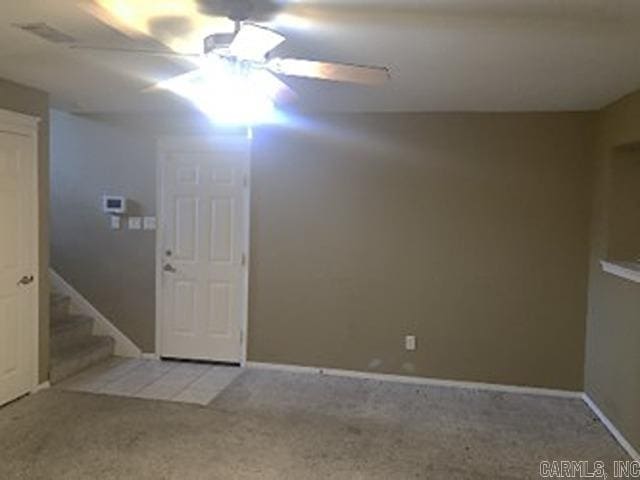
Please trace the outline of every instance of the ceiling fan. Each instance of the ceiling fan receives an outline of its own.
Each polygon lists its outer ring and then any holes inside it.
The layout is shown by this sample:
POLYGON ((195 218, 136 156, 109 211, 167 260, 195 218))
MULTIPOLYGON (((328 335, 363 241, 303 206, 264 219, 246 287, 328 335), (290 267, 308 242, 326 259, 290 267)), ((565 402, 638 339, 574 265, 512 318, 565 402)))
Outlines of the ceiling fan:
POLYGON ((285 36, 275 30, 252 22, 252 18, 261 19, 277 6, 271 2, 254 3, 258 0, 174 0, 170 3, 164 2, 165 6, 170 5, 174 10, 162 11, 162 1, 136 0, 95 0, 83 8, 93 16, 131 39, 158 40, 168 46, 170 50, 138 49, 118 49, 78 46, 74 48, 111 50, 154 55, 163 55, 184 57, 192 61, 195 69, 159 83, 152 88, 167 88, 194 83, 213 82, 223 69, 237 79, 243 78, 258 81, 272 101, 285 102, 294 99, 298 95, 278 77, 289 76, 374 86, 383 84, 391 78, 388 67, 368 66, 294 58, 281 58, 273 55, 273 50, 287 40, 285 36), (171 40, 188 31, 190 17, 199 19, 210 17, 225 18, 232 22, 233 32, 210 33, 203 38, 203 50, 199 55, 175 48, 176 42, 171 40), (137 14, 131 5, 137 3, 141 9, 137 14), (172 24, 176 30, 167 35, 172 24), (165 25, 161 30, 158 25, 165 25), (158 12, 153 11, 157 5, 158 12))

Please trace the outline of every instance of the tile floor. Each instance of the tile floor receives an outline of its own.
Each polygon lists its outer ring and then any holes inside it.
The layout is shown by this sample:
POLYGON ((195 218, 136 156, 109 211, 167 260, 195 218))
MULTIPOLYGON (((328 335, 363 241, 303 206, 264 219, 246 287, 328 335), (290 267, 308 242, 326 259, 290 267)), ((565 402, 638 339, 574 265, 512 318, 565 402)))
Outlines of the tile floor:
POLYGON ((72 391, 181 402, 207 405, 242 372, 242 368, 185 362, 138 359, 113 358, 86 370, 75 376, 58 384, 56 388, 72 391))

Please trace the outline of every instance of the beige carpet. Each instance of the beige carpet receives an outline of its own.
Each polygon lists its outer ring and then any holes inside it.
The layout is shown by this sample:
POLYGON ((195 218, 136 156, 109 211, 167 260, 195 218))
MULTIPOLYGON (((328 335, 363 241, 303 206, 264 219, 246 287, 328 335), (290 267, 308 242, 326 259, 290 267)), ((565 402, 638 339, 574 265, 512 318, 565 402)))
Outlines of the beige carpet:
POLYGON ((0 409, 0 479, 74 479, 208 479, 350 479, 538 479, 539 460, 603 460, 626 459, 626 455, 581 401, 407 385, 302 374, 291 374, 250 370, 242 374, 210 405, 203 407, 193 405, 48 390, 0 409))

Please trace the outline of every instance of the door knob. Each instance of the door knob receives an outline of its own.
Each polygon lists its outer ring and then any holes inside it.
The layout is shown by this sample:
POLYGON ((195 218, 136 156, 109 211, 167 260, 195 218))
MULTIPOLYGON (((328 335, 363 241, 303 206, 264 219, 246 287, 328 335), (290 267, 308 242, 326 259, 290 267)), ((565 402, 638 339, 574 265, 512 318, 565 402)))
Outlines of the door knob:
POLYGON ((32 275, 30 276, 24 276, 19 280, 17 284, 20 285, 27 285, 33 282, 34 280, 34 276, 32 275))
POLYGON ((170 264, 165 264, 163 268, 164 271, 166 272, 175 273, 177 270, 170 264))

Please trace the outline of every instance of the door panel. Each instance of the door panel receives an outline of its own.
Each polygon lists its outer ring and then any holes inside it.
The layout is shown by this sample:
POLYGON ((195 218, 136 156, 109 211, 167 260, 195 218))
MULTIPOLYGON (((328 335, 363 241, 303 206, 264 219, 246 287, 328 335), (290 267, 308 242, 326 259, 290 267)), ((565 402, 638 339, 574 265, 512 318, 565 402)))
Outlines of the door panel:
POLYGON ((189 281, 177 280, 174 284, 175 299, 173 315, 174 321, 174 327, 173 332, 178 335, 194 335, 197 333, 195 329, 196 324, 195 320, 197 312, 196 301, 196 287, 195 282, 189 281))
POLYGON ((211 203, 211 213, 212 213, 209 243, 211 247, 210 261, 214 262, 231 262, 233 258, 234 237, 233 224, 235 219, 234 198, 214 198, 211 203))
POLYGON ((208 334, 212 336, 230 336, 232 333, 231 329, 233 316, 233 299, 232 295, 233 287, 231 284, 219 282, 212 282, 209 286, 209 291, 208 300, 209 298, 208 312, 210 320, 208 327, 208 334))
POLYGON ((37 311, 37 300, 32 281, 23 285, 19 282, 20 278, 35 276, 36 245, 34 239, 37 232, 35 216, 36 193, 35 188, 35 158, 34 145, 30 136, 0 131, 0 405, 12 400, 28 392, 33 385, 34 378, 35 326, 37 311))
POLYGON ((198 233, 198 199, 191 197, 176 197, 174 200, 175 204, 174 208, 175 214, 175 258, 184 261, 196 261, 196 257, 198 233))
POLYGON ((19 371, 21 359, 19 358, 20 353, 18 349, 20 342, 15 340, 20 338, 17 297, 8 297, 6 298, 0 298, 0 325, 2 325, 2 335, 0 338, 0 378, 9 378, 14 375, 19 371))
POLYGON ((248 187, 244 182, 249 166, 249 140, 229 139, 218 139, 214 142, 193 140, 166 147, 161 154, 161 261, 162 268, 159 297, 163 317, 160 326, 160 355, 170 357, 235 362, 242 361, 242 330, 246 313, 246 269, 245 262, 248 237, 247 229, 248 187))

